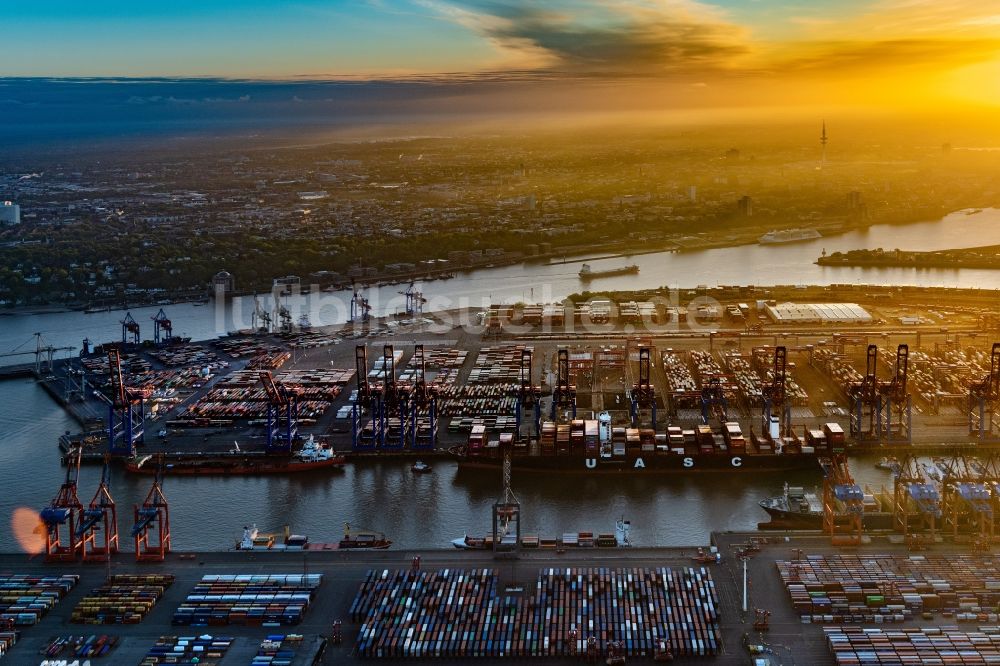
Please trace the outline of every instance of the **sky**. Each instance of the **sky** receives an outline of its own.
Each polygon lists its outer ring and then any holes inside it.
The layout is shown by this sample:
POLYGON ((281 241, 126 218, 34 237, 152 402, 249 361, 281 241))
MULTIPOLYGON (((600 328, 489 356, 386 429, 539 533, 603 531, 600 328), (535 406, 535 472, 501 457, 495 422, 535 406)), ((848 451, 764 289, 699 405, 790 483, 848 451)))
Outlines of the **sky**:
POLYGON ((821 98, 832 104, 932 106, 939 103, 1000 106, 1000 5, 980 0, 378 0, 265 2, 261 0, 172 1, 159 3, 96 0, 89 2, 39 0, 4 4, 4 39, 0 41, 0 77, 211 77, 267 79, 404 79, 436 81, 537 81, 563 92, 582 83, 581 98, 600 98, 612 83, 642 104, 687 105, 749 104, 807 105, 821 98))

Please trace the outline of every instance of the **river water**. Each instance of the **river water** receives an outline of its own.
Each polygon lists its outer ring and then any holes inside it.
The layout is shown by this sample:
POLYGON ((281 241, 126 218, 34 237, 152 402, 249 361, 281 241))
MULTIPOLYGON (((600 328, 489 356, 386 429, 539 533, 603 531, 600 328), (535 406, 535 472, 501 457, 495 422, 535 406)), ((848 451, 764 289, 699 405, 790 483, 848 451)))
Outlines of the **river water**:
MULTIPOLYGON (((438 463, 432 475, 413 475, 405 464, 383 463, 353 467, 338 475, 321 474, 288 478, 168 478, 164 489, 171 502, 174 547, 184 549, 222 549, 230 546, 246 522, 276 532, 285 524, 317 541, 336 540, 345 521, 357 527, 384 531, 400 547, 441 547, 466 533, 481 535, 489 530, 490 510, 500 487, 499 478, 459 474, 453 463, 438 463)), ((611 531, 616 518, 623 514, 633 522, 633 537, 641 545, 688 545, 705 543, 712 530, 749 529, 766 518, 756 501, 779 492, 784 481, 810 486, 820 483, 818 472, 789 475, 748 475, 737 483, 721 483, 712 475, 606 478, 519 475, 513 483, 522 507, 526 532, 555 537, 566 531, 611 531)), ((1000 271, 830 268, 812 264, 821 252, 875 247, 929 250, 1000 243, 1000 210, 990 209, 970 216, 959 212, 940 221, 872 229, 780 247, 752 245, 679 254, 661 253, 591 262, 597 268, 631 262, 640 265, 640 274, 595 281, 595 287, 612 289, 729 284, 816 284, 849 283, 899 284, 1000 289, 1000 271)), ((77 427, 32 380, 0 381, 0 551, 16 549, 10 518, 17 507, 42 508, 56 492, 64 473, 55 443, 60 433, 77 427)), ((430 309, 504 301, 557 299, 584 289, 576 274, 579 263, 547 266, 510 266, 462 273, 451 280, 428 282, 423 287, 430 309)), ((83 336, 99 343, 119 336, 122 312, 90 313, 0 316, 0 352, 33 347, 32 334, 39 331, 50 344, 80 346, 83 336)), ((178 304, 165 307, 178 333, 202 339, 249 325, 250 299, 241 299, 218 311, 213 305, 178 304)), ((341 293, 302 296, 291 308, 305 305, 314 324, 339 323, 347 317, 347 296, 341 293)), ((125 530, 130 523, 131 504, 142 500, 150 480, 116 475, 112 483, 125 530)), ((390 313, 403 307, 398 285, 369 292, 378 313, 390 313)), ((853 465, 859 482, 879 485, 890 482, 888 474, 873 469, 870 461, 853 465)), ((99 468, 83 468, 80 496, 86 504, 97 485, 99 468)), ((158 307, 131 311, 144 327, 158 307)))

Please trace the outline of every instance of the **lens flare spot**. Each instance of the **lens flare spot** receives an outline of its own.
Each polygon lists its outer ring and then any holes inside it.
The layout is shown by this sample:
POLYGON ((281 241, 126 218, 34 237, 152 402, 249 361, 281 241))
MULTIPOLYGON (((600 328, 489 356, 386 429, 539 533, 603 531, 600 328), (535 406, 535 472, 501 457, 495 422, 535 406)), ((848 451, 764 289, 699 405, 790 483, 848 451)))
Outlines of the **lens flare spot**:
POLYGON ((30 508, 20 507, 14 510, 11 521, 12 532, 21 548, 24 552, 34 555, 41 554, 45 548, 45 527, 38 512, 30 508))

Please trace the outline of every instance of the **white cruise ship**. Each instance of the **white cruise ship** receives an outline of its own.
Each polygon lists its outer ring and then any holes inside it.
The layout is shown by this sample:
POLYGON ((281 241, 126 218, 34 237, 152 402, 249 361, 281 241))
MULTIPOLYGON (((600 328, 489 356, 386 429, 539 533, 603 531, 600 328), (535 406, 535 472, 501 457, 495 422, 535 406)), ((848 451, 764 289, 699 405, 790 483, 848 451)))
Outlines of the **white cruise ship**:
POLYGON ((820 233, 814 229, 810 228, 795 228, 786 230, 777 230, 771 231, 759 237, 757 241, 761 244, 778 244, 818 239, 822 237, 820 233))

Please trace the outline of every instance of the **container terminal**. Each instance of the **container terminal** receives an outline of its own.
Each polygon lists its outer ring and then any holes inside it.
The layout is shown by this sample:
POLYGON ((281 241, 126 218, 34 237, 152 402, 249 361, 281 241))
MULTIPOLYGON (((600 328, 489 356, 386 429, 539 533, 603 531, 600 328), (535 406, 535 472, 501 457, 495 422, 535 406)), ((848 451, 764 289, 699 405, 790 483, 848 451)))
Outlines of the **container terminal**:
POLYGON ((352 301, 353 322, 324 330, 255 316, 253 328, 201 343, 172 337, 173 324, 163 311, 153 321, 153 336, 126 312, 113 340, 95 346, 85 339, 78 358, 53 360, 55 350, 38 338, 33 367, 25 367, 81 424, 82 432, 62 437, 63 452, 82 445, 84 463, 101 463, 106 455, 144 473, 160 458, 172 473, 287 473, 356 464, 373 457, 456 457, 467 470, 499 468, 498 446, 508 440, 515 446, 514 467, 521 471, 674 472, 818 469, 815 459, 836 450, 932 454, 987 449, 1000 442, 998 316, 973 298, 941 293, 941 307, 907 305, 904 289, 891 301, 881 293, 852 293, 857 302, 789 302, 748 298, 757 292, 733 289, 733 293, 701 289, 685 307, 595 299, 587 303, 501 306, 447 317, 421 312, 418 292, 402 317, 370 318, 362 295, 352 301), (444 322, 464 316, 474 326, 452 326, 444 322), (716 299, 711 306, 697 300, 703 295, 716 299))

